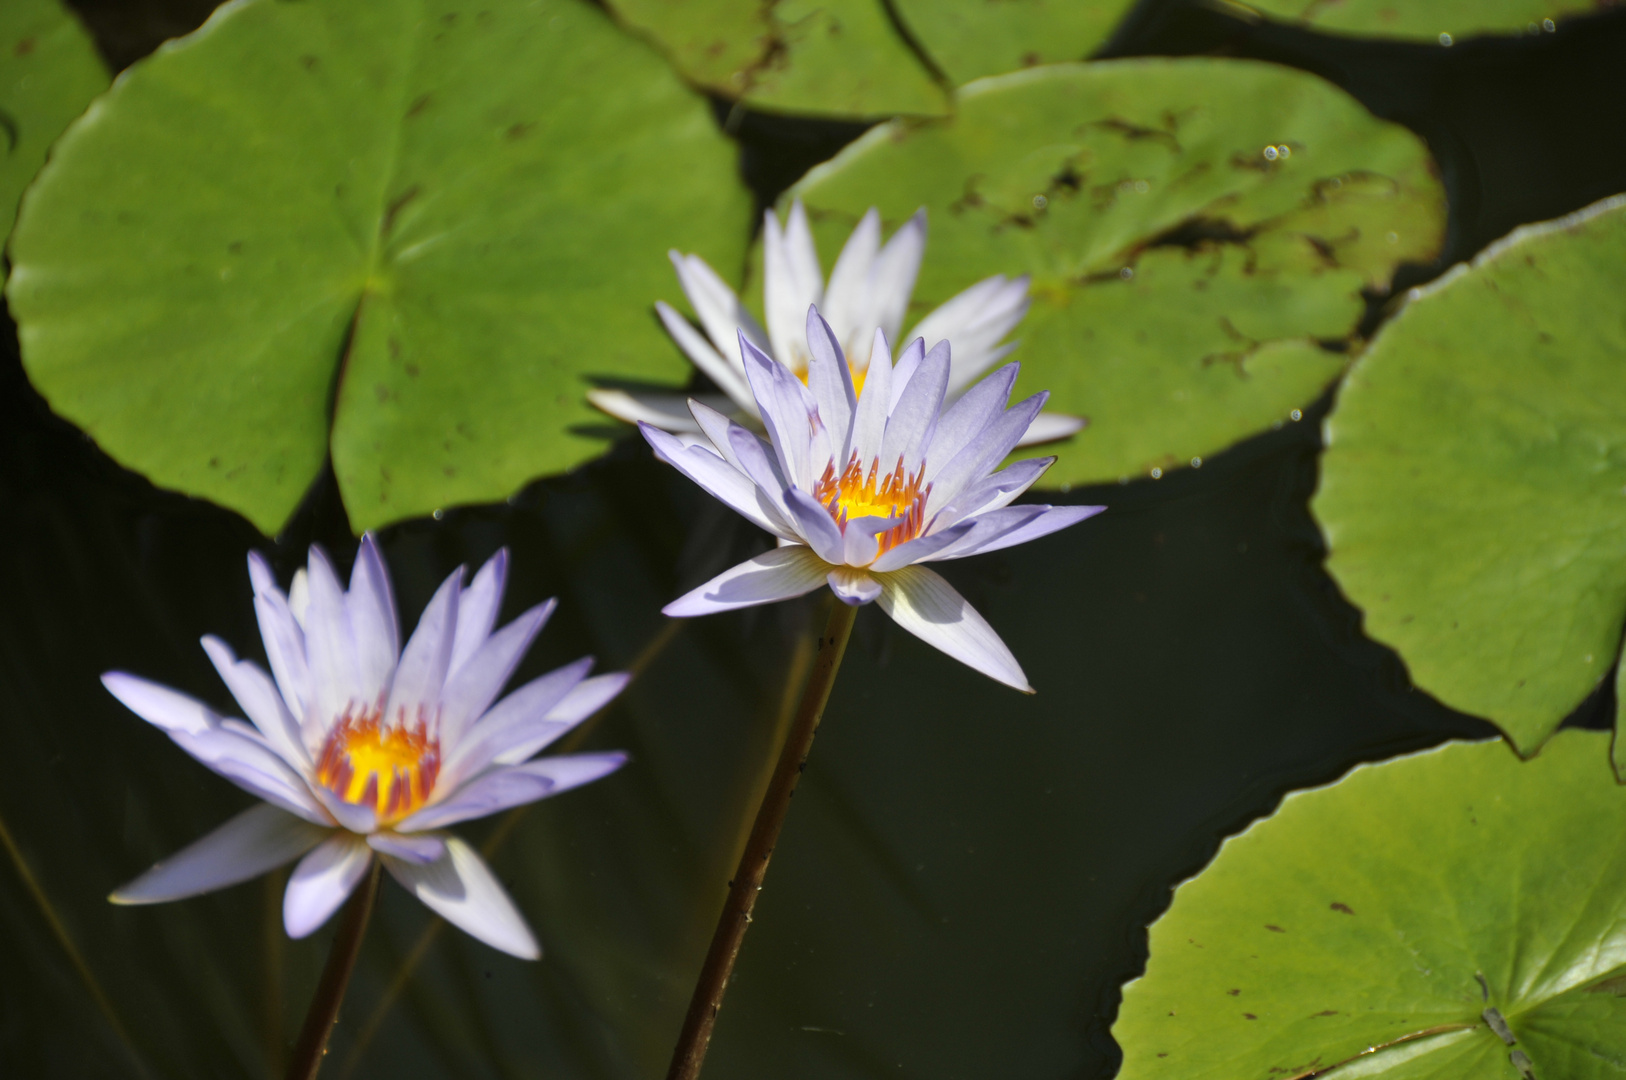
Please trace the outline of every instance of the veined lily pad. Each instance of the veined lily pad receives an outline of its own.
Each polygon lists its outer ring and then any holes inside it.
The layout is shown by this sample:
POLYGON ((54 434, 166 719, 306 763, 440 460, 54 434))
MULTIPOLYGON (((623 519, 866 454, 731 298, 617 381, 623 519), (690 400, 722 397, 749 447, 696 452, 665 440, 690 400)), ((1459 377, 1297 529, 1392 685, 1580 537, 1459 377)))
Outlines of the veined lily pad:
POLYGON ((1084 59, 1103 45, 1134 4, 1135 0, 981 0, 895 0, 899 15, 940 68, 956 83, 1046 63, 1084 59))
POLYGON ((1209 868, 1177 889, 1171 910, 1151 928, 1147 974, 1128 986, 1114 1033, 1125 1053, 1122 1080, 1286 1080, 1290 1078, 1417 1080, 1519 1080, 1520 1075, 1568 1080, 1619 1077, 1626 1045, 1626 794, 1613 781, 1604 753, 1605 734, 1575 731, 1556 738, 1534 762, 1522 763, 1499 741, 1459 744, 1355 770, 1330 787, 1290 795, 1277 813, 1227 842, 1209 868))
POLYGON ((630 28, 651 38, 688 79, 721 95, 765 111, 817 116, 858 118, 903 115, 942 115, 948 111, 948 97, 896 29, 881 0, 607 0, 608 7, 630 28))
POLYGON ((1319 30, 1362 36, 1436 41, 1445 46, 1470 36, 1537 34, 1554 29, 1554 21, 1611 7, 1614 0, 1336 0, 1248 0, 1238 6, 1252 9, 1271 18, 1308 24, 1319 30))
POLYGON ((1383 290, 1398 262, 1432 260, 1442 240, 1446 202, 1428 154, 1414 134, 1370 116, 1359 104, 1320 79, 1273 65, 1231 60, 1186 59, 1060 64, 977 81, 963 89, 951 121, 882 125, 810 173, 787 196, 805 200, 827 261, 864 210, 874 204, 893 227, 924 204, 933 230, 912 305, 918 316, 988 274, 1032 274, 1033 307, 1018 330, 1023 388, 1052 390, 1050 408, 1088 416, 1091 427, 1064 445, 1047 482, 1099 481, 1160 470, 1212 453, 1289 416, 1342 372, 1367 290, 1383 290))
POLYGON ((57 0, 8 0, 0 9, 0 152, 0 239, 10 232, 20 194, 42 165, 50 145, 73 118, 79 115, 94 96, 106 88, 110 78, 88 34, 57 0))
POLYGON ((1522 229, 1414 297, 1352 369, 1328 422, 1321 485, 1311 506, 1330 544, 1328 568, 1352 601, 1365 610, 1365 632, 1399 650, 1416 684, 1454 708, 1489 718, 1526 754, 1537 748, 1609 671, 1619 651, 1626 604, 1626 324, 1616 299, 1626 267, 1626 199, 1617 198, 1560 221, 1522 229))
POLYGON ((273 532, 289 517, 330 451, 352 525, 361 530, 452 504, 501 498, 534 476, 565 469, 600 452, 603 442, 572 430, 597 421, 582 399, 588 373, 671 379, 683 369, 646 310, 668 287, 667 247, 699 247, 720 267, 737 264, 748 210, 732 150, 704 105, 655 55, 581 0, 492 0, 473 9, 447 0, 325 0, 296 4, 251 0, 221 8, 202 29, 136 66, 63 140, 21 210, 8 293, 30 377, 58 412, 84 427, 112 456, 163 485, 219 501, 273 532))

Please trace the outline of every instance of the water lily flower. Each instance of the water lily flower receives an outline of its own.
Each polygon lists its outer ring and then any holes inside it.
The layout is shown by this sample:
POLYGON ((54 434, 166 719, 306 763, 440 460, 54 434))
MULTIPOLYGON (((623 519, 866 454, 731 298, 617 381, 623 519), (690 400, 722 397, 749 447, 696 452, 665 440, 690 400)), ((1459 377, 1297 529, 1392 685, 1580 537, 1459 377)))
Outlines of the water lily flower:
MULTIPOLYGON (((806 383, 810 359, 802 326, 808 306, 815 305, 824 313, 849 364, 849 379, 861 390, 871 361, 871 335, 878 326, 890 342, 899 337, 926 246, 926 214, 922 208, 882 246, 880 215, 874 207, 865 214, 841 251, 826 286, 803 204, 796 199, 783 228, 771 209, 764 216, 764 306, 768 328, 762 328, 723 279, 698 256, 668 253, 684 291, 705 331, 704 336, 665 302, 655 304, 662 323, 688 357, 722 392, 698 400, 757 430, 763 420, 744 367, 733 358, 736 331, 806 383)), ((1028 279, 995 275, 959 293, 921 319, 908 336, 933 342, 946 339, 956 344, 944 395, 951 402, 1017 346, 1002 343, 1028 310, 1028 279)), ((700 434, 683 394, 597 389, 587 395, 592 404, 616 418, 686 435, 700 434)), ((1066 438, 1086 426, 1084 419, 1059 413, 1039 413, 1017 445, 1030 445, 1066 438)))
POLYGON ((724 503, 778 538, 780 546, 728 570, 664 608, 669 616, 691 616, 790 599, 827 584, 848 605, 876 601, 900 626, 951 656, 1005 684, 1032 693, 1019 664, 987 622, 940 576, 922 564, 1005 548, 1043 536, 1101 512, 1102 506, 1009 505, 1035 482, 1056 459, 1029 459, 996 471, 1043 408, 1044 392, 1006 408, 1019 366, 1013 362, 993 372, 943 409, 951 368, 950 343, 940 341, 928 352, 918 337, 902 352, 895 367, 884 332, 876 329, 863 386, 857 386, 833 327, 811 306, 806 314, 807 384, 740 333, 742 364, 767 431, 767 440, 700 401, 690 401, 691 413, 708 443, 688 443, 646 422, 640 429, 657 454, 724 503))
POLYGON ((111 894, 115 904, 145 904, 181 899, 232 885, 299 858, 285 892, 283 915, 287 934, 298 939, 317 930, 350 895, 378 857, 397 881, 447 920, 496 949, 530 960, 541 954, 532 932, 479 854, 445 827, 547 797, 602 777, 625 762, 621 752, 532 757, 618 694, 629 677, 619 673, 588 678, 589 657, 533 680, 492 704, 556 605, 551 599, 492 632, 508 573, 506 550, 489 560, 465 589, 461 567, 435 593, 404 650, 386 565, 371 534, 362 539, 347 592, 318 546, 286 596, 259 554, 248 556, 255 608, 273 678, 210 635, 201 644, 249 722, 223 716, 187 695, 123 672, 107 672, 102 682, 114 696, 212 770, 263 800, 111 894))

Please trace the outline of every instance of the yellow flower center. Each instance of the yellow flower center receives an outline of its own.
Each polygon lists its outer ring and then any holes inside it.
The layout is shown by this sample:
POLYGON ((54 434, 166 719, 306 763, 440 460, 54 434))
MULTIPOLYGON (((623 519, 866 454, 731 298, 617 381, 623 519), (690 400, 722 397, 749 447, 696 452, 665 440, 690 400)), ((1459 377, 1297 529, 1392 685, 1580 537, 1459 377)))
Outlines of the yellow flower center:
POLYGON ((879 475, 879 461, 872 461, 867 475, 855 452, 839 476, 832 461, 814 488, 814 497, 825 506, 844 531, 849 519, 868 517, 902 518, 899 524, 877 536, 877 557, 919 535, 925 524, 925 504, 930 491, 930 484, 922 485, 923 468, 912 475, 906 475, 901 456, 892 473, 879 475))
MULTIPOLYGON (((862 369, 858 369, 849 364, 849 372, 853 384, 855 397, 861 396, 867 373, 867 365, 862 369)), ((792 371, 803 384, 807 385, 809 377, 809 367, 806 358, 798 356, 790 366, 792 371)))
POLYGON ((416 723, 408 726, 403 715, 397 724, 384 724, 381 709, 376 708, 353 714, 348 708, 329 732, 317 761, 316 775, 319 782, 347 803, 374 807, 381 825, 395 823, 423 805, 432 791, 441 764, 439 739, 428 734, 428 724, 421 716, 416 723))

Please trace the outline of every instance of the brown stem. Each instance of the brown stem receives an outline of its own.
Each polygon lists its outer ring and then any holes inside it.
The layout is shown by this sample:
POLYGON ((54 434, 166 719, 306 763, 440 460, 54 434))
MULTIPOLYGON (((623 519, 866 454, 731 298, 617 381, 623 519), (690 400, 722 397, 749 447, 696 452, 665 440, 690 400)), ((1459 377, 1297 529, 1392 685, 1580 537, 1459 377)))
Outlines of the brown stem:
POLYGON ((288 1080, 314 1080, 326 1053, 326 1048, 357 959, 378 888, 381 867, 375 859, 373 865, 363 882, 346 904, 316 991, 306 1016, 285 1075, 288 1080))
POLYGON ((843 656, 856 615, 856 607, 836 601, 823 635, 799 706, 737 868, 691 1001, 668 1073, 668 1080, 695 1080, 700 1072, 720 1006, 777 840, 843 656))

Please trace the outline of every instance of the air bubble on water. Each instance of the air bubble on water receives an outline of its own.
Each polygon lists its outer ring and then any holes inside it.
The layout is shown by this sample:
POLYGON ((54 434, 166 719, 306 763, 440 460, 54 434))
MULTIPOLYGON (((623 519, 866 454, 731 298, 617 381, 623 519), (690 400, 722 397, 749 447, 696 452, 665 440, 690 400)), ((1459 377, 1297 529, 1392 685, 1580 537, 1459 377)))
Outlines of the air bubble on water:
POLYGON ((435 509, 432 513, 433 519, 437 521, 443 520, 446 512, 442 509, 435 509))
POLYGON ((1277 147, 1273 145, 1269 145, 1264 148, 1263 155, 1268 161, 1275 161, 1278 157, 1278 151, 1277 147))
POLYGON ((1118 483, 1122 486, 1127 486, 1130 482, 1130 478, 1127 476, 1119 476, 1118 483))
POLYGON ((1296 422, 1302 420, 1302 410, 1295 408, 1289 413, 1291 420, 1296 422))
POLYGON ((1399 236, 1397 232, 1391 231, 1387 233, 1386 238, 1389 243, 1394 244, 1399 242, 1399 236))
POLYGON ((1549 33, 1555 32, 1556 28, 1554 21, 1551 18, 1543 19, 1542 28, 1549 33))
POLYGON ((1120 278, 1126 280, 1131 279, 1134 275, 1134 268, 1126 266, 1120 269, 1119 274, 1120 278))
POLYGON ((1592 663, 1594 658, 1593 654, 1586 654, 1584 658, 1584 663, 1592 663))
POLYGON ((1421 289, 1415 287, 1407 291, 1407 297, 1408 301, 1415 301, 1421 298, 1423 294, 1421 289))
POLYGON ((1191 468, 1197 469, 1201 468, 1203 463, 1201 456, 1193 456, 1190 461, 1191 468))
POLYGON ((1161 479, 1164 471, 1159 467, 1154 467, 1150 470, 1150 474, 1153 479, 1161 479))
POLYGON ((1442 32, 1438 38, 1440 45, 1448 47, 1454 44, 1454 40, 1451 34, 1442 32))
POLYGON ((1071 491, 1072 487, 1071 483, 1067 482, 1063 482, 1059 487, 1059 490, 1063 493, 1067 493, 1071 491))
POLYGON ((1150 185, 1148 181, 1143 179, 1135 181, 1134 188, 1137 193, 1145 193, 1149 191, 1150 185))
POLYGON ((1048 198, 1042 194, 1036 194, 1032 199, 1032 205, 1037 209, 1044 210, 1048 203, 1048 198))

